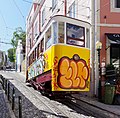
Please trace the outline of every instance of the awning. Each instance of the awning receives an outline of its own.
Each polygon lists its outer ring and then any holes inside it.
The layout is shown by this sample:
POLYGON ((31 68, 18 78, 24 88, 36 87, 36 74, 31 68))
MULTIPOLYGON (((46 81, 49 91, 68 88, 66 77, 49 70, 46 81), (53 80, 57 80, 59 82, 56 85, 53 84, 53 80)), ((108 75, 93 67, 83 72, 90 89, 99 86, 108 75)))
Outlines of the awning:
POLYGON ((106 33, 105 35, 107 36, 110 41, 111 42, 109 43, 120 44, 120 34, 118 34, 106 33))

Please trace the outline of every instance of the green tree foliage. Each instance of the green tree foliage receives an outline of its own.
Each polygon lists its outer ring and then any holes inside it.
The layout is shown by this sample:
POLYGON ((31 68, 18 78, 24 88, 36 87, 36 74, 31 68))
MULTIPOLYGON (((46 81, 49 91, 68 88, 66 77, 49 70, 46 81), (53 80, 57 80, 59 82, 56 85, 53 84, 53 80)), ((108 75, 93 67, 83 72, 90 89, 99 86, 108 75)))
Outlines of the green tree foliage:
POLYGON ((22 44, 24 48, 26 44, 26 35, 25 31, 22 31, 24 30, 20 27, 16 28, 16 30, 17 31, 13 32, 13 38, 11 39, 11 43, 14 48, 16 49, 17 48, 18 40, 22 40, 22 44))
POLYGON ((16 28, 17 29, 13 32, 13 36, 11 40, 11 45, 14 47, 8 50, 8 57, 11 62, 15 62, 16 56, 16 49, 18 44, 18 40, 21 40, 22 41, 23 51, 24 55, 25 54, 25 50, 26 40, 26 32, 24 31, 23 30, 21 27, 20 27, 16 28))
POLYGON ((10 48, 8 51, 8 57, 10 61, 11 62, 15 62, 15 48, 10 48))

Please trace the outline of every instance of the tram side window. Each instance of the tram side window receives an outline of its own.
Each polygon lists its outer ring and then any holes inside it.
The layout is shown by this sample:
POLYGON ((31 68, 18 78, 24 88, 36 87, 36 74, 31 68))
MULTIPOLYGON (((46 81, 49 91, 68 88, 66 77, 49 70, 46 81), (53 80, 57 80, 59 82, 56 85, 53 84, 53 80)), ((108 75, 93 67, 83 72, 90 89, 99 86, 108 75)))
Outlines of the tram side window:
POLYGON ((28 66, 30 66, 30 55, 28 58, 28 66))
POLYGON ((30 58, 30 65, 31 65, 33 61, 32 58, 33 60, 33 55, 31 53, 30 58))
POLYGON ((35 47, 34 54, 34 60, 36 60, 36 49, 35 47))
POLYGON ((57 22, 53 22, 53 31, 52 29, 53 33, 53 44, 56 44, 57 43, 58 31, 58 27, 57 22))
POLYGON ((31 64, 31 54, 29 57, 29 67, 31 64))
POLYGON ((64 43, 64 23, 63 22, 59 22, 58 33, 58 43, 64 43))
POLYGON ((66 23, 68 24, 66 24, 67 28, 67 44, 80 46, 83 47, 85 46, 85 32, 84 34, 85 30, 84 32, 85 28, 75 25, 66 23))
POLYGON ((30 64, 28 65, 31 65, 31 55, 29 56, 30 64))
POLYGON ((46 38, 45 45, 46 49, 50 47, 52 44, 51 29, 51 27, 47 30, 46 34, 46 38))
POLYGON ((33 55, 32 58, 33 56, 33 61, 31 62, 34 62, 34 50, 32 54, 33 55))
POLYGON ((37 49, 37 60, 39 56, 39 48, 40 44, 38 44, 37 49))
POLYGON ((36 56, 35 57, 37 61, 37 47, 35 48, 36 56))
POLYGON ((40 56, 41 50, 41 41, 38 46, 39 53, 38 56, 40 56))
POLYGON ((42 53, 44 50, 44 39, 42 39, 41 42, 41 47, 40 45, 41 51, 42 53))

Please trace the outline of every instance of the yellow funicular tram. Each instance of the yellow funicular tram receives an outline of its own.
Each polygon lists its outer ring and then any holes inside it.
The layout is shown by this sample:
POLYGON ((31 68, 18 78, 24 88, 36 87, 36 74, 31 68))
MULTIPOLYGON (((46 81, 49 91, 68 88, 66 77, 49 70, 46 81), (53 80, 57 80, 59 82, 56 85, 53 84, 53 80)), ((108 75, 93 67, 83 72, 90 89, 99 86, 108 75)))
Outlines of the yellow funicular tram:
POLYGON ((58 15, 53 17, 52 17, 39 37, 36 42, 34 46, 30 51, 28 55, 29 59, 28 58, 29 66, 27 70, 28 75, 27 80, 28 82, 32 83, 33 86, 43 91, 89 91, 90 87, 90 51, 89 47, 90 43, 90 23, 86 22, 63 16, 58 15))

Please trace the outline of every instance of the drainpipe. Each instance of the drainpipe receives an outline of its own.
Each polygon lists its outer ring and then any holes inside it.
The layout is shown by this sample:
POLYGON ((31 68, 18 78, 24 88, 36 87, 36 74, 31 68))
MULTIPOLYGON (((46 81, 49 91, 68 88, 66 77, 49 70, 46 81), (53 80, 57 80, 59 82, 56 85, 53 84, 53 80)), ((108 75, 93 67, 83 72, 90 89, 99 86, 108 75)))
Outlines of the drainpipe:
POLYGON ((95 19, 96 14, 95 16, 95 10, 96 0, 92 0, 91 6, 92 4, 91 8, 92 6, 92 15, 91 13, 92 17, 91 15, 92 19, 92 33, 91 46, 91 92, 92 96, 95 96, 95 42, 96 38, 95 33, 95 26, 96 28, 95 24, 96 18, 95 19))
POLYGON ((66 17, 67 13, 67 0, 64 0, 64 14, 66 17))

